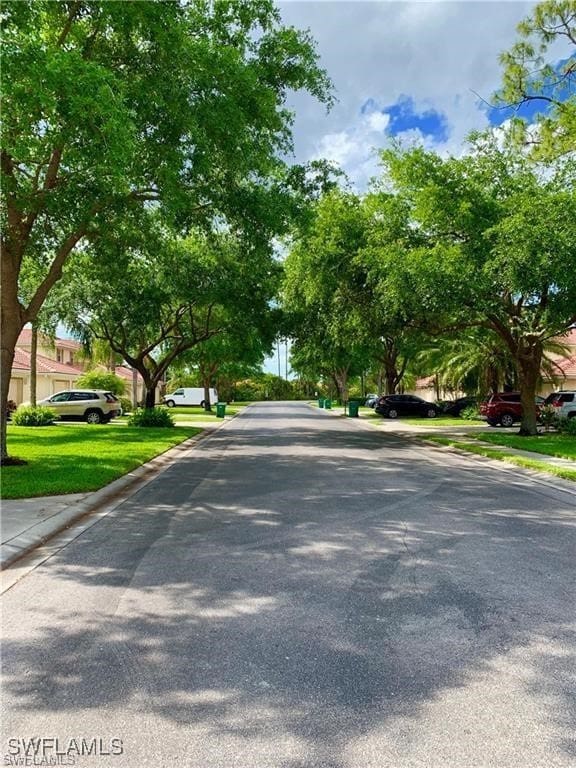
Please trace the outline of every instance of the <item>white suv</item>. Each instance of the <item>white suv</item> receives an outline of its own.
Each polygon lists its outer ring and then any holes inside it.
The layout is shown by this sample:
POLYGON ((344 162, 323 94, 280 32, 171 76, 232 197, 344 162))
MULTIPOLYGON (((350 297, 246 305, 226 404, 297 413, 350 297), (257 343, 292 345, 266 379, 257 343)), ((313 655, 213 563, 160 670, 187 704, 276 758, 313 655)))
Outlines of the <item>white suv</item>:
POLYGON ((576 418, 576 391, 571 390, 569 391, 560 391, 550 394, 546 399, 544 404, 552 406, 556 411, 556 416, 563 418, 576 418))
POLYGON ((52 409, 60 418, 81 419, 92 424, 106 423, 115 417, 121 415, 121 404, 117 397, 111 392, 98 390, 81 390, 68 390, 59 392, 46 399, 38 401, 38 405, 46 406, 52 409))

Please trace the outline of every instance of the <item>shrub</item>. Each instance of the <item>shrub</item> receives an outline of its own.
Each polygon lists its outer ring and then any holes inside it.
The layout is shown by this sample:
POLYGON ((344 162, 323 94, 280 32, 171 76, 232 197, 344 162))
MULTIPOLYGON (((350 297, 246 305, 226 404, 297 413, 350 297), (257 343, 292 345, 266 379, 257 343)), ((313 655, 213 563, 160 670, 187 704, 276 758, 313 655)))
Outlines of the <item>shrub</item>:
POLYGON ((556 426, 557 420, 557 415, 554 407, 550 405, 547 405, 540 408, 539 413, 539 420, 544 426, 546 431, 550 430, 551 427, 556 426))
POLYGON ((465 408, 460 412, 460 417, 465 420, 474 420, 480 417, 479 409, 475 406, 469 406, 465 408))
POLYGON ((130 413, 133 411, 133 407, 132 402, 129 398, 125 397, 119 397, 122 409, 122 413, 125 414, 130 413))
POLYGON ((123 379, 113 373, 93 370, 83 374, 76 380, 76 387, 82 389, 93 389, 109 391, 118 396, 125 394, 125 383, 123 379))
POLYGON ((558 419, 556 424, 558 432, 571 436, 576 436, 576 417, 571 418, 564 418, 558 419))
POLYGON ((12 414, 12 423, 18 426, 47 426, 53 424, 58 417, 51 409, 45 406, 21 406, 12 414))
POLYGON ((171 415, 166 408, 158 407, 145 409, 137 408, 132 415, 128 418, 128 426, 147 427, 174 427, 174 423, 171 415))

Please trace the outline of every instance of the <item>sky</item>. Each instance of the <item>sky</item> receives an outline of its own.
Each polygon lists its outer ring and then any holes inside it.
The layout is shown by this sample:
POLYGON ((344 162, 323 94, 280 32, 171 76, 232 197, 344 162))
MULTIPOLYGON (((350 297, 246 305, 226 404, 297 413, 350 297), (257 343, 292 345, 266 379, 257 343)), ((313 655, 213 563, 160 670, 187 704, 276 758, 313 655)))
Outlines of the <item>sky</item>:
MULTIPOLYGON (((278 5, 284 24, 309 30, 316 42, 321 66, 326 69, 334 85, 337 102, 330 112, 308 94, 294 94, 289 105, 294 111, 294 161, 301 162, 322 158, 332 160, 346 172, 356 191, 363 192, 379 171, 377 149, 389 146, 392 138, 404 142, 417 142, 444 155, 465 152, 465 138, 472 130, 501 125, 510 115, 510 111, 490 108, 491 96, 499 86, 502 72, 498 55, 510 48, 517 39, 516 25, 529 15, 535 3, 510 0, 475 1, 425 0, 418 2, 376 2, 321 0, 286 0, 278 5)), ((277 357, 266 362, 266 370, 278 371, 277 357)), ((557 59, 563 58, 564 50, 557 49, 557 59)))
POLYGON ((443 154, 462 152, 467 134, 472 130, 501 124, 511 113, 489 108, 492 95, 500 84, 501 68, 498 59, 500 53, 510 48, 517 38, 516 25, 529 14, 535 3, 507 0, 476 2, 472 0, 404 2, 316 1, 286 0, 277 4, 285 24, 309 30, 316 41, 321 65, 326 69, 334 84, 337 103, 328 114, 325 107, 306 94, 295 94, 289 104, 296 113, 294 125, 295 161, 302 162, 317 158, 326 158, 336 162, 346 171, 357 191, 364 191, 379 169, 375 149, 385 147, 392 137, 402 141, 417 141, 443 154))

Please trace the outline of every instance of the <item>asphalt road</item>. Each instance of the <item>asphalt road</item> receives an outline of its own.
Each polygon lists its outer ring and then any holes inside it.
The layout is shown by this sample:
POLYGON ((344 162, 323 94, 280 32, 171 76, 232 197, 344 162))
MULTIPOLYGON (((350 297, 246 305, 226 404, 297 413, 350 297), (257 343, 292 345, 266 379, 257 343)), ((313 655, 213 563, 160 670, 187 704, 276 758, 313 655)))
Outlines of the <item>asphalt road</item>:
POLYGON ((37 742, 37 757, 91 750, 93 754, 73 760, 80 768, 166 766, 189 768, 475 768, 546 768, 576 765, 575 622, 576 497, 518 473, 388 435, 298 404, 252 406, 130 499, 5 593, 2 599, 4 694, 2 765, 12 764, 35 748, 30 738, 58 739, 57 745, 37 742))

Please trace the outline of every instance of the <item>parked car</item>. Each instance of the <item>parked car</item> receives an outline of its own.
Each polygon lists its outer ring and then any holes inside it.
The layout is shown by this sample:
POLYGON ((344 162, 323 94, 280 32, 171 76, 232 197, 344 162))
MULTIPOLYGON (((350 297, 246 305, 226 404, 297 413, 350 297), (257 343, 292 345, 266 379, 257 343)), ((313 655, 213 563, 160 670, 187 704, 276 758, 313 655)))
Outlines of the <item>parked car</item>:
POLYGON ((380 396, 376 393, 372 393, 367 395, 365 401, 365 405, 369 407, 374 408, 377 403, 380 396))
MULTIPOLYGON (((504 427, 511 427, 516 423, 521 421, 523 413, 520 394, 519 392, 507 392, 492 394, 487 401, 481 403, 479 409, 481 418, 486 420, 490 426, 496 426, 499 424, 504 427)), ((537 407, 544 403, 544 398, 537 396, 536 401, 537 407)))
POLYGON ((438 407, 433 403, 428 402, 417 396, 403 394, 401 395, 386 395, 380 397, 375 408, 375 412, 386 417, 394 419, 400 416, 418 416, 432 418, 437 416, 439 411, 438 407))
POLYGON ((459 417, 462 411, 467 408, 477 406, 478 402, 477 398, 472 396, 464 396, 451 401, 444 401, 442 411, 446 414, 452 416, 459 417))
POLYGON ((544 404, 552 406, 556 411, 556 416, 563 418, 576 418, 576 391, 571 390, 569 391, 560 391, 552 393, 545 399, 544 404))
POLYGON ((121 404, 118 398, 111 392, 100 390, 78 390, 62 391, 42 400, 38 401, 38 405, 50 407, 61 419, 80 419, 92 424, 106 423, 117 416, 121 415, 121 404))

